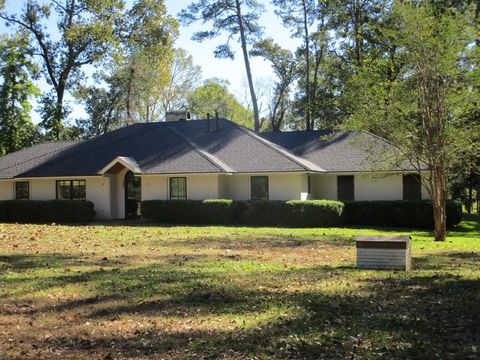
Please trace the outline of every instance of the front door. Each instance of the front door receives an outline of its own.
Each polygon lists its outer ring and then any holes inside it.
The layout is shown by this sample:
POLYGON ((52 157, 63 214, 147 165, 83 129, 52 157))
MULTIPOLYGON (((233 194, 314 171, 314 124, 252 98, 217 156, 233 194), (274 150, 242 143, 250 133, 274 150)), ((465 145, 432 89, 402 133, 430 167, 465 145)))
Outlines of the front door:
POLYGON ((125 218, 135 218, 140 216, 141 190, 141 178, 134 176, 133 172, 129 171, 125 175, 125 181, 124 179, 125 189, 125 218))

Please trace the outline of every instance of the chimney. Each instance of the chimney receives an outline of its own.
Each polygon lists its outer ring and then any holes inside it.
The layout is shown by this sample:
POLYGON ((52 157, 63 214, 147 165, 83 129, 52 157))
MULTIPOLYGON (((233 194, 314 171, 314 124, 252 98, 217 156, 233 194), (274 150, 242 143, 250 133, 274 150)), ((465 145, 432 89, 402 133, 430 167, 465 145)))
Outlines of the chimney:
POLYGON ((218 110, 215 110, 215 114, 216 128, 217 132, 219 129, 219 117, 218 110))
POLYGON ((190 111, 186 110, 182 110, 178 111, 168 111, 166 114, 166 122, 183 121, 187 120, 191 120, 191 115, 190 111))
POLYGON ((207 113, 207 132, 210 132, 210 113, 207 113))

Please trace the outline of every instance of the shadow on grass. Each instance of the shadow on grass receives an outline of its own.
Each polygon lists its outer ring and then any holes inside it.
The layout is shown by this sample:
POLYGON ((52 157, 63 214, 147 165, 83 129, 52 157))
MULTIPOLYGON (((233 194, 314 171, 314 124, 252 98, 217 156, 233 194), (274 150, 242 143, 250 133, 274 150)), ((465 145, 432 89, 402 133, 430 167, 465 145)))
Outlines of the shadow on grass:
MULTIPOLYGON (((168 319, 172 321, 192 321, 197 324, 197 328, 174 327, 155 325, 124 334, 120 332, 86 335, 82 333, 54 332, 54 336, 35 346, 58 349, 71 354, 86 356, 114 357, 119 352, 125 357, 147 356, 154 359, 165 355, 175 358, 282 358, 286 359, 353 358, 452 358, 473 359, 479 357, 475 350, 480 340, 480 279, 468 279, 447 273, 427 275, 415 273, 363 272, 350 267, 320 266, 290 269, 281 267, 263 268, 229 259, 222 261, 206 256, 185 258, 182 262, 160 262, 140 267, 89 271, 81 273, 60 273, 42 278, 35 276, 9 279, 3 286, 6 290, 18 288, 47 291, 51 288, 72 285, 92 287, 97 296, 58 303, 36 309, 36 316, 58 315, 64 311, 76 311, 83 321, 103 322, 126 317, 168 319), (233 321, 235 326, 218 325, 200 326, 203 318, 233 321), (324 290, 316 284, 352 281, 355 285, 324 290), (295 284, 306 283, 313 285, 298 289, 295 284), (246 319, 254 323, 242 325, 246 319), (255 320, 266 314, 270 314, 261 320, 255 320)), ((450 253, 439 259, 426 256, 419 265, 424 270, 434 263, 445 264, 451 259, 476 262, 479 255, 467 253, 450 253)), ((2 261, 10 264, 11 270, 22 272, 27 264, 45 261, 46 255, 33 255, 32 259, 10 260, 5 255, 2 261)), ((55 263, 71 262, 73 257, 56 258, 55 263)), ((8 301, 15 297, 7 295, 4 299, 8 301)))
MULTIPOLYGON (((65 350, 91 352, 104 354, 110 351, 121 351, 124 356, 137 356, 141 354, 152 357, 171 352, 178 358, 223 358, 234 353, 236 358, 268 357, 292 359, 347 358, 455 358, 472 359, 476 357, 475 346, 480 342, 478 295, 480 288, 480 280, 467 280, 450 276, 422 277, 405 279, 391 278, 376 280, 366 280, 368 295, 342 294, 326 294, 319 292, 302 292, 296 294, 255 290, 246 292, 243 288, 230 288, 228 298, 224 296, 210 298, 208 306, 215 315, 215 308, 228 308, 231 316, 245 315, 232 305, 232 299, 253 313, 276 307, 297 310, 291 314, 279 315, 269 321, 258 326, 230 330, 212 329, 182 329, 154 328, 137 331, 127 337, 106 336, 87 340, 83 337, 69 336, 59 336, 51 343, 65 350), (270 300, 258 309, 257 305, 266 297, 270 300)), ((202 305, 205 290, 194 290, 191 297, 177 297, 170 303, 181 313, 191 308, 196 311, 202 305)), ((140 306, 135 309, 135 313, 145 310, 140 306)))
POLYGON ((464 213, 462 222, 452 231, 460 233, 478 232, 480 235, 480 215, 464 213))
POLYGON ((476 252, 448 252, 444 253, 432 254, 422 257, 415 257, 413 260, 413 265, 414 269, 429 270, 453 270, 458 269, 467 270, 465 269, 478 270, 480 267, 480 253, 476 252))

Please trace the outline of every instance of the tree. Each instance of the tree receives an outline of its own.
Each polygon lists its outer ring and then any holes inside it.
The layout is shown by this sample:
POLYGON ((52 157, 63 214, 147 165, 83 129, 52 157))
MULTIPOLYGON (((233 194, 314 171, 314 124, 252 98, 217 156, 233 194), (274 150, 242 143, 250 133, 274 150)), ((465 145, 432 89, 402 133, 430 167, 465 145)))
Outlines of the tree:
POLYGON ((75 97, 85 105, 85 110, 88 115, 87 119, 76 119, 76 125, 81 131, 83 137, 87 139, 96 136, 102 135, 117 128, 120 122, 119 106, 121 93, 121 89, 110 83, 108 88, 92 86, 88 87, 81 87, 75 92, 75 97))
POLYGON ((169 74, 169 82, 160 90, 160 101, 162 109, 165 114, 168 111, 187 107, 188 97, 198 85, 201 78, 201 68, 193 64, 193 58, 183 49, 180 48, 175 50, 173 60, 168 64, 169 74))
POLYGON ((162 109, 164 89, 169 86, 171 70, 174 57, 174 51, 173 44, 178 34, 178 25, 176 20, 167 14, 167 10, 163 0, 137 0, 126 13, 119 26, 122 30, 117 34, 120 42, 118 47, 112 51, 112 56, 106 68, 102 69, 95 74, 96 84, 92 86, 79 86, 74 93, 77 99, 84 104, 89 115, 87 119, 77 119, 77 124, 83 131, 85 137, 103 134, 123 125, 127 125, 137 122, 145 122, 158 121, 164 113, 162 109))
POLYGON ((271 39, 266 39, 256 43, 251 52, 251 56, 259 56, 270 62, 273 70, 278 80, 275 84, 273 90, 273 95, 270 101, 269 110, 269 114, 270 126, 273 131, 279 131, 282 127, 286 112, 287 112, 289 103, 289 91, 292 84, 296 79, 298 75, 298 63, 291 52, 282 48, 271 39))
POLYGON ((167 10, 163 0, 137 0, 127 13, 124 22, 120 52, 117 56, 116 71, 116 76, 123 78, 125 89, 123 99, 125 107, 125 120, 127 124, 139 121, 146 122, 158 119, 161 92, 167 85, 169 81, 169 65, 172 61, 174 54, 173 44, 178 35, 178 23, 173 17, 167 14, 167 10))
POLYGON ((305 78, 305 88, 306 102, 305 106, 306 122, 306 129, 309 130, 313 128, 312 118, 311 113, 312 103, 310 87, 311 83, 310 78, 311 72, 310 49, 310 28, 317 16, 316 11, 316 1, 312 0, 273 0, 273 4, 279 8, 275 11, 282 19, 284 25, 292 29, 294 37, 301 37, 304 43, 301 51, 305 56, 305 66, 304 70, 305 78))
POLYGON ((194 115, 200 118, 207 118, 207 114, 214 115, 216 110, 221 118, 226 118, 246 127, 250 127, 252 114, 240 104, 236 98, 228 91, 227 82, 216 79, 205 80, 205 84, 197 88, 189 97, 188 105, 194 115))
POLYGON ((115 40, 115 25, 120 11, 123 7, 123 0, 103 0, 99 1, 79 0, 52 0, 50 5, 43 5, 35 0, 29 0, 20 15, 11 15, 1 12, 0 17, 10 24, 15 25, 29 33, 34 45, 34 53, 41 57, 46 80, 53 88, 53 93, 47 95, 43 102, 45 104, 53 100, 51 107, 42 113, 49 117, 44 117, 42 124, 51 133, 52 137, 59 139, 63 126, 63 121, 67 112, 64 105, 65 92, 78 80, 82 77, 81 68, 86 65, 96 63, 102 59, 109 50, 111 45, 115 40), (45 24, 51 16, 53 11, 57 20, 58 36, 51 36, 45 24))
POLYGON ((0 75, 3 81, 0 86, 0 154, 2 155, 19 150, 32 145, 38 135, 37 128, 32 122, 30 115, 31 108, 30 99, 39 95, 39 90, 34 84, 32 79, 38 71, 36 67, 30 60, 31 54, 28 38, 24 33, 20 33, 12 36, 13 37, 3 36, 0 40, 0 75))
POLYGON ((400 159, 407 159, 419 172, 426 166, 429 170, 422 177, 422 184, 429 194, 433 204, 435 241, 443 241, 446 237, 446 217, 445 208, 448 178, 457 158, 467 153, 478 151, 478 126, 464 118, 464 112, 479 100, 478 92, 472 82, 479 77, 468 76, 475 68, 471 63, 474 53, 472 49, 474 38, 470 19, 456 11, 438 12, 430 3, 403 3, 399 1, 394 4, 394 21, 381 30, 390 43, 389 50, 377 58, 363 60, 363 67, 354 78, 352 95, 358 103, 347 126, 370 131, 388 140, 397 150, 397 154, 389 154, 399 164, 400 159))
POLYGON ((234 53, 230 47, 229 40, 236 35, 239 35, 242 50, 254 115, 254 128, 257 133, 260 129, 260 120, 258 104, 251 72, 250 62, 248 52, 248 44, 252 43, 261 35, 262 31, 258 23, 259 18, 263 7, 255 0, 200 0, 191 4, 185 9, 180 12, 179 16, 184 24, 189 25, 197 21, 202 21, 202 23, 212 22, 212 30, 202 31, 196 32, 193 36, 193 40, 200 41, 217 37, 222 32, 228 32, 228 38, 227 42, 218 46, 215 51, 216 58, 234 58, 234 53))

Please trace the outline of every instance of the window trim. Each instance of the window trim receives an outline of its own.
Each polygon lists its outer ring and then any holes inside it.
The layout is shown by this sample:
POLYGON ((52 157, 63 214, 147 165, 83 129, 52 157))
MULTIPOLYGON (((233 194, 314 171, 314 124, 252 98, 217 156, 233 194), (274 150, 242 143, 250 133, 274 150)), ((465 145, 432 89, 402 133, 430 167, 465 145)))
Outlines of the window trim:
POLYGON ((86 201, 86 180, 84 179, 67 179, 63 180, 56 180, 56 200, 69 200, 74 201, 72 200, 79 201, 86 201), (73 199, 73 182, 76 181, 84 182, 85 190, 85 198, 81 199, 73 199), (70 182, 70 199, 59 199, 58 188, 58 183, 60 182, 70 182))
POLYGON ((169 200, 176 201, 188 200, 188 192, 187 181, 187 177, 169 177, 169 200), (185 183, 185 198, 183 199, 172 199, 172 180, 175 179, 184 179, 185 183))
POLYGON ((15 184, 15 200, 30 200, 30 190, 29 181, 16 181, 15 184), (18 199, 18 194, 17 185, 19 184, 27 184, 27 191, 28 195, 27 199, 18 199))
POLYGON ((270 200, 269 193, 269 176, 267 175, 259 175, 255 176, 251 176, 250 179, 250 200, 253 201, 268 201, 270 200), (253 199, 253 184, 254 178, 266 178, 266 199, 253 199))

